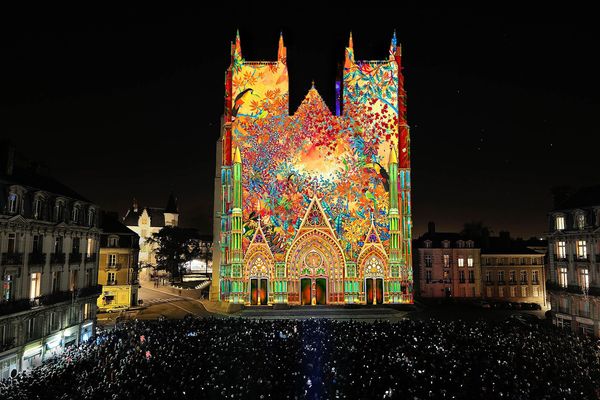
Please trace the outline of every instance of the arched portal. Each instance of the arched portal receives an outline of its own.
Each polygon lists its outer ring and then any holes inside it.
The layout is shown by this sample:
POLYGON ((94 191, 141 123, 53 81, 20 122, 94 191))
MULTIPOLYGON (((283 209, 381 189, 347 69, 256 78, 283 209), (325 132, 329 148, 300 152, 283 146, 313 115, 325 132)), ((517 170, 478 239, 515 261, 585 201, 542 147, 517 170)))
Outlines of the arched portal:
POLYGON ((373 247, 363 253, 359 258, 359 275, 363 282, 365 304, 382 304, 384 301, 384 279, 386 275, 387 265, 385 254, 379 249, 373 246, 373 247))
POLYGON ((287 274, 290 284, 288 302, 294 303, 318 305, 343 303, 344 297, 344 271, 345 261, 343 253, 339 245, 333 237, 324 230, 314 229, 307 230, 296 238, 290 247, 286 259, 287 274))

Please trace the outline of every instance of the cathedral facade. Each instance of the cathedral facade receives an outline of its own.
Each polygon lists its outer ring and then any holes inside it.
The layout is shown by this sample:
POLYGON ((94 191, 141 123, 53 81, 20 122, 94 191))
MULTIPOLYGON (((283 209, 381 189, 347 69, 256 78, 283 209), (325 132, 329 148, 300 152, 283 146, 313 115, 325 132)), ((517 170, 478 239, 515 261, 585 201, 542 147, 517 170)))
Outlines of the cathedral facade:
POLYGON ((217 171, 221 173, 215 177, 215 215, 212 299, 249 305, 286 304, 299 305, 413 303, 412 274, 409 128, 406 121, 406 98, 401 70, 401 48, 393 35, 387 59, 374 61, 355 61, 352 36, 346 49, 343 72, 336 82, 336 106, 333 114, 313 85, 297 110, 290 115, 286 49, 280 36, 277 61, 248 61, 243 58, 239 35, 231 46, 231 63, 226 73, 225 104, 221 135, 217 145, 217 171))

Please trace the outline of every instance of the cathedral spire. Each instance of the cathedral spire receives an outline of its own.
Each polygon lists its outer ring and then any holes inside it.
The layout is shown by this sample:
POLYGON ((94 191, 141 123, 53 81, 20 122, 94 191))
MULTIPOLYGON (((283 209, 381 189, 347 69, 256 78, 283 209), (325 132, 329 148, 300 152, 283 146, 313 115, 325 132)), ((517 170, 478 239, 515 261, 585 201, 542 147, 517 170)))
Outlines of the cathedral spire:
POLYGON ((241 59, 242 57, 241 45, 240 38, 239 30, 240 29, 236 30, 236 36, 234 50, 234 57, 237 58, 241 59))
POLYGON ((285 63, 286 59, 286 49, 284 45, 283 34, 281 30, 280 35, 278 49, 278 56, 277 58, 279 62, 285 63))
POLYGON ((353 49, 353 42, 352 31, 350 31, 348 46, 348 48, 353 49))
POLYGON ((354 56, 353 43, 352 32, 350 32, 348 46, 345 51, 345 57, 344 68, 350 68, 351 64, 355 63, 354 62, 354 56))
POLYGON ((391 60, 395 59, 396 52, 397 46, 396 30, 394 28, 393 34, 390 45, 389 55, 389 59, 391 60))

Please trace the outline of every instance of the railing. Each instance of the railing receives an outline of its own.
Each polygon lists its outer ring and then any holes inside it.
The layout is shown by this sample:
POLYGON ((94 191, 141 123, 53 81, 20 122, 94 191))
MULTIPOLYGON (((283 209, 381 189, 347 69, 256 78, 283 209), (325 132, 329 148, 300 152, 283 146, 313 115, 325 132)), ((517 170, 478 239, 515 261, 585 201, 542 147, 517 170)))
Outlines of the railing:
POLYGON ((517 283, 517 281, 515 280, 510 280, 509 283, 509 285, 516 285, 517 283))
POLYGON ((46 253, 36 252, 31 252, 33 253, 29 253, 28 261, 29 265, 44 265, 46 261, 46 253))
POLYGON ((567 307, 559 306, 559 310, 558 308, 559 313, 568 314, 570 314, 570 310, 569 307, 567 307))
POLYGON ((69 256, 69 263, 80 263, 82 259, 82 254, 80 253, 71 253, 69 256))
POLYGON ((532 285, 538 285, 540 284, 539 280, 533 280, 532 283, 532 285))
POLYGON ((579 310, 578 312, 578 316, 586 318, 590 318, 591 314, 590 310, 584 311, 586 310, 579 310))
POLYGON ((20 299, 22 300, 4 301, 0 302, 0 315, 6 315, 15 313, 28 310, 32 307, 29 299, 20 299))
POLYGON ((94 254, 90 254, 86 255, 85 260, 86 263, 91 262, 95 262, 96 258, 96 253, 92 253, 94 254))
POLYGON ((71 300, 74 294, 70 291, 58 291, 60 292, 55 292, 51 294, 40 296, 39 301, 41 305, 50 305, 70 300, 71 300))
POLYGON ((23 263, 23 253, 9 252, 4 252, 6 253, 2 253, 2 265, 22 265, 23 263))
POLYGON ((491 286, 495 283, 492 281, 485 281, 485 283, 487 286, 491 286))
MULTIPOLYGON (((571 293, 582 295, 584 291, 580 285, 568 285, 567 287, 563 287, 552 281, 546 281, 546 289, 554 291, 559 291, 571 293)), ((588 295, 595 296, 600 296, 600 287, 590 286, 588 289, 588 295)))
POLYGON ((107 280, 106 285, 109 286, 117 285, 117 281, 115 280, 111 280, 113 281, 108 281, 107 280))
POLYGON ((78 296, 81 297, 96 295, 99 295, 102 291, 102 286, 100 285, 96 285, 94 286, 90 286, 79 289, 78 296))
POLYGON ((121 269, 122 265, 121 263, 116 263, 112 265, 107 265, 106 269, 112 269, 116 270, 121 269))
POLYGON ((6 338, 4 339, 4 343, 0 343, 0 353, 1 353, 14 347, 15 347, 16 343, 16 341, 14 337, 12 338, 6 338))
POLYGON ((522 285, 527 285, 528 283, 528 281, 526 280, 521 280, 520 283, 522 285))
POLYGON ((50 259, 52 264, 64 264, 65 262, 66 257, 65 253, 51 253, 51 257, 50 259))
POLYGON ((507 283, 503 280, 498 280, 498 285, 504 285, 507 283))
POLYGON ((566 262, 568 260, 566 256, 566 255, 563 257, 559 257, 559 256, 555 254, 554 257, 554 261, 561 262, 566 262))
POLYGON ((590 260, 590 255, 582 256, 576 255, 574 259, 575 262, 589 262, 590 260))

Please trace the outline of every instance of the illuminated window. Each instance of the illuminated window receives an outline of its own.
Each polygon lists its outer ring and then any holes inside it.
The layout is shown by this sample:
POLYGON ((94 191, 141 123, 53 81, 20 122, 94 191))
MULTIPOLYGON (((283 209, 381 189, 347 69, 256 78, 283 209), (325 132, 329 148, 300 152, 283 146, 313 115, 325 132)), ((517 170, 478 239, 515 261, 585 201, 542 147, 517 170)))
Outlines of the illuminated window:
POLYGON ((39 273, 33 273, 31 274, 30 287, 30 299, 32 300, 40 296, 41 278, 41 273, 37 272, 39 273))
POLYGON ((521 297, 527 297, 527 286, 521 286, 521 297))
POLYGON ((568 279, 567 268, 563 267, 561 268, 559 268, 558 275, 558 281, 560 286, 566 288, 568 285, 568 279))
POLYGON ((579 270, 579 284, 582 288, 587 289, 589 288, 589 271, 587 268, 583 268, 579 270))
POLYGON ((115 254, 109 254, 108 259, 108 266, 116 266, 117 262, 117 255, 115 254))
POLYGON ((555 229, 558 230, 564 230, 565 228, 565 217, 563 216, 556 216, 555 219, 555 229))
POLYGON ((70 290, 72 291, 77 290, 78 284, 78 270, 74 270, 71 272, 70 281, 70 290))
POLYGON ((8 301, 12 299, 13 295, 12 291, 13 287, 13 279, 12 275, 8 274, 4 275, 2 291, 2 300, 4 301, 8 301))
POLYGON ((458 258, 458 267, 464 267, 464 256, 463 258, 462 256, 458 258))
POLYGON ((10 193, 8 197, 8 212, 12 214, 16 213, 17 211, 18 199, 18 195, 14 193, 10 193))
POLYGON ((540 290, 538 286, 534 286, 533 289, 533 296, 536 297, 540 297, 540 290))
POLYGON ((558 259, 566 259, 566 242, 564 241, 557 241, 556 244, 556 251, 558 259))
POLYGON ((444 254, 443 257, 443 264, 444 268, 449 268, 450 264, 450 256, 448 254, 444 254))
POLYGON ((584 229, 586 221, 585 220, 585 214, 581 213, 579 213, 578 215, 577 213, 576 220, 577 228, 582 229, 584 229))
POLYGON ((94 239, 90 238, 88 238, 87 241, 87 246, 86 253, 89 257, 94 251, 94 239))
POLYGON ((83 306, 83 319, 85 320, 90 319, 91 315, 91 307, 90 303, 85 303, 83 306))
POLYGON ((578 240, 577 243, 577 257, 581 259, 586 258, 587 258, 587 254, 586 241, 584 240, 578 240))
POLYGON ((517 296, 516 292, 516 288, 515 286, 511 286, 510 289, 510 297, 515 297, 517 296))
POLYGON ((467 259, 467 266, 469 267, 473 267, 474 265, 474 261, 473 256, 469 255, 467 259))

